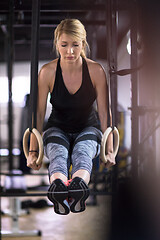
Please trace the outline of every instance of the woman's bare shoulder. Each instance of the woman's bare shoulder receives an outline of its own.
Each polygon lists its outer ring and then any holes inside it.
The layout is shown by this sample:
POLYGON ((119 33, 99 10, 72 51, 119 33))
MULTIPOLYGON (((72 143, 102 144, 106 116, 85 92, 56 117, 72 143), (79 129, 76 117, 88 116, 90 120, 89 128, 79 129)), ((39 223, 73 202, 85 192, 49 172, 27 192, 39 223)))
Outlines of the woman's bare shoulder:
POLYGON ((56 59, 52 61, 43 65, 40 71, 40 73, 44 74, 48 74, 46 75, 50 74, 54 74, 56 71, 57 63, 58 59, 56 59))
POLYGON ((48 63, 44 64, 40 70, 39 75, 39 86, 41 83, 41 86, 48 85, 48 88, 50 92, 52 91, 54 83, 56 71, 57 63, 58 59, 56 59, 48 63))
POLYGON ((92 79, 93 83, 95 83, 98 79, 102 78, 100 79, 105 79, 106 77, 106 75, 104 69, 101 64, 100 64, 97 62, 90 59, 86 58, 86 60, 88 67, 91 79, 92 79))

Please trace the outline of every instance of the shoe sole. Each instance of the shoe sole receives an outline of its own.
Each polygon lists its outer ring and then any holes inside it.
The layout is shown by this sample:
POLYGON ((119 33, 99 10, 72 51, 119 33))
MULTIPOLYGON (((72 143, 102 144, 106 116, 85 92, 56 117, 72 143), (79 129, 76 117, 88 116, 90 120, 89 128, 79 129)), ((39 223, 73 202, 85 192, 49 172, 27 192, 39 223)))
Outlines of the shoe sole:
POLYGON ((70 207, 71 212, 75 213, 82 212, 85 210, 86 206, 85 202, 89 195, 89 190, 87 186, 83 180, 78 181, 74 183, 76 184, 70 184, 68 194, 69 192, 69 198, 73 199, 71 203, 70 204, 69 203, 70 207), (77 188, 82 188, 80 189, 75 189, 76 187, 77 184, 77 188))
POLYGON ((55 213, 63 215, 65 215, 69 214, 70 210, 69 205, 66 199, 68 198, 68 190, 65 188, 67 188, 64 184, 64 187, 61 183, 61 191, 57 191, 59 187, 55 182, 53 182, 48 191, 47 196, 50 201, 54 204, 54 209, 55 213))

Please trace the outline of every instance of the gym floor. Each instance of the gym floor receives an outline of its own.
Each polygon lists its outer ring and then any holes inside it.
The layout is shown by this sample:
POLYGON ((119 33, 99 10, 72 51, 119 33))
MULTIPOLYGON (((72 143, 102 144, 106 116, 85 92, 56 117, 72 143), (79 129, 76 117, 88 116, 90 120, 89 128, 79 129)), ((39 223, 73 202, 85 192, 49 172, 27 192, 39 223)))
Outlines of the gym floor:
MULTIPOLYGON (((24 214, 19 217, 19 229, 27 231, 28 230, 40 230, 42 235, 39 238, 38 236, 34 237, 29 236, 21 237, 4 237, 2 234, 2 239, 13 240, 68 240, 81 240, 88 239, 86 240, 108 239, 110 227, 111 215, 110 217, 111 203, 111 196, 97 196, 97 205, 94 206, 89 204, 91 202, 91 198, 87 199, 87 204, 86 211, 77 214, 71 213, 69 215, 63 216, 55 214, 53 208, 49 203, 46 197, 26 197, 20 198, 20 201, 32 200, 33 202, 44 199, 50 206, 38 209, 34 208, 29 208, 29 214, 24 214)), ((12 223, 10 217, 6 215, 2 215, 1 224, 2 232, 11 230, 12 223)), ((3 197, 1 200, 1 210, 3 213, 7 209, 9 209, 9 198, 3 197)), ((34 184, 42 180, 39 180, 40 177, 36 177, 36 182, 34 176, 34 184)), ((33 177, 28 177, 28 182, 32 182, 33 177)))

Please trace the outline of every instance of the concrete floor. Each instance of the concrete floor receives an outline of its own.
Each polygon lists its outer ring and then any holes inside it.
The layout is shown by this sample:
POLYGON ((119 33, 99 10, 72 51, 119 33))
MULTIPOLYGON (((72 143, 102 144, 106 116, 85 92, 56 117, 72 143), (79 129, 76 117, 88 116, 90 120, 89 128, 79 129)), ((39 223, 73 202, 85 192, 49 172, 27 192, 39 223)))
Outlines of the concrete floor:
MULTIPOLYGON (((47 207, 40 209, 36 209, 30 208, 30 215, 24 215, 19 217, 19 226, 20 230, 40 230, 43 236, 39 237, 3 237, 2 235, 2 240, 19 240, 17 239, 24 240, 84 240, 98 240, 108 239, 110 227, 110 214, 111 198, 108 196, 98 196, 97 199, 98 204, 95 206, 88 206, 87 204, 86 210, 82 213, 75 214, 71 212, 69 215, 63 216, 55 214, 52 207, 47 207)), ((2 232, 11 229, 11 220, 9 216, 2 216, 2 232)), ((9 207, 9 198, 1 198, 1 207, 2 211, 9 207)), ((31 198, 34 202, 38 200, 37 198, 31 198)), ((21 200, 25 200, 25 198, 21 198, 21 200)))

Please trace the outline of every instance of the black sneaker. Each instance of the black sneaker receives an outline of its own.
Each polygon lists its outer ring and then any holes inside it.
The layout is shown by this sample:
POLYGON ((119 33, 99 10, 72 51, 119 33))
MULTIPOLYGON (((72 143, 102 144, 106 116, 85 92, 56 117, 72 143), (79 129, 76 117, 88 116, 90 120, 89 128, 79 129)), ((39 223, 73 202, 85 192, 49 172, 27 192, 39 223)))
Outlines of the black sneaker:
POLYGON ((76 177, 71 181, 71 182, 68 188, 69 198, 70 201, 69 202, 71 212, 76 213, 81 212, 85 210, 85 205, 86 207, 85 200, 88 198, 89 194, 89 189, 87 185, 82 178, 76 177))
POLYGON ((68 196, 68 188, 61 179, 57 179, 53 181, 53 182, 50 186, 48 190, 47 196, 50 201, 54 204, 54 209, 55 213, 63 215, 65 215, 69 214, 70 210, 70 208, 67 200, 68 196))

